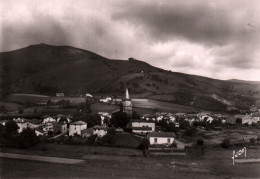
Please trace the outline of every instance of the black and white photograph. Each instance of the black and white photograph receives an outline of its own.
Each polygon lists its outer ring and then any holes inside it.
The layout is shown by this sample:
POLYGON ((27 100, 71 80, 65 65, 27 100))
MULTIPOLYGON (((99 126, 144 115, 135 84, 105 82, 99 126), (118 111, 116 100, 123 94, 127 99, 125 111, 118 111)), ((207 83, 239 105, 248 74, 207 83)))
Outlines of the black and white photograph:
POLYGON ((23 178, 155 178, 197 179, 206 178, 260 178, 260 1, 255 0, 78 0, 0 0, 0 179, 23 178))

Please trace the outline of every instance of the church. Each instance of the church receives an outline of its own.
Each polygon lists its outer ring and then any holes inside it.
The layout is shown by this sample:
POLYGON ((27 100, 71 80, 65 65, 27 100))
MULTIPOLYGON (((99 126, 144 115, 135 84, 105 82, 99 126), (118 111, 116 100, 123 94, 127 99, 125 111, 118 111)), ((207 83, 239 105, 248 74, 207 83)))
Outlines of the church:
POLYGON ((123 112, 127 113, 127 115, 132 116, 132 102, 129 95, 128 89, 126 89, 125 98, 122 99, 122 108, 123 112))

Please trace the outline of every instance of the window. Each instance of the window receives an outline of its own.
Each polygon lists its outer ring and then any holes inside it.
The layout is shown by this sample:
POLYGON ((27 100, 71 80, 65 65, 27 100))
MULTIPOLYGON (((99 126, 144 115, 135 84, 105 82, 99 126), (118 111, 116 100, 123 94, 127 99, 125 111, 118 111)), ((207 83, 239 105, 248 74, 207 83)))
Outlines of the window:
POLYGON ((170 145, 170 141, 171 141, 169 137, 167 140, 168 145, 169 143, 170 145))
POLYGON ((157 138, 154 138, 154 143, 157 143, 157 138))

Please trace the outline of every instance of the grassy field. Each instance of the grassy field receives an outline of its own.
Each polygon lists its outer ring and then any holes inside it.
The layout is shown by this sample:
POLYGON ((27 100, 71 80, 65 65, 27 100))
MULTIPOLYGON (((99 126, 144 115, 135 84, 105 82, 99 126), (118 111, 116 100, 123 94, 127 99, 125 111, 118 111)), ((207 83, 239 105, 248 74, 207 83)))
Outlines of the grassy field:
POLYGON ((22 103, 28 102, 37 103, 43 103, 50 99, 52 102, 56 102, 60 100, 68 100, 72 102, 70 103, 76 104, 81 103, 86 101, 85 97, 64 97, 48 96, 44 95, 28 94, 9 94, 4 100, 6 101, 22 103))
POLYGON ((23 103, 27 101, 29 102, 36 103, 44 102, 44 101, 48 100, 49 96, 44 95, 28 94, 11 94, 9 95, 3 100, 13 102, 23 103))
POLYGON ((94 103, 96 104, 92 104, 91 107, 91 112, 94 113, 102 112, 106 112, 110 113, 116 110, 120 109, 121 108, 117 105, 108 104, 104 103, 94 103))
POLYGON ((198 139, 203 139, 206 145, 217 145, 221 144, 223 140, 227 138, 230 139, 231 144, 237 144, 246 143, 250 143, 250 138, 254 138, 256 139, 259 135, 260 137, 260 131, 259 129, 249 128, 242 128, 240 129, 224 129, 220 131, 213 130, 207 131, 203 129, 199 129, 198 135, 195 136, 190 138, 189 140, 197 141, 195 140, 198 139))
POLYGON ((158 100, 144 99, 133 99, 132 103, 134 107, 138 108, 142 108, 153 109, 159 112, 173 112, 171 113, 180 112, 197 112, 198 110, 192 107, 188 106, 180 105, 172 103, 157 101, 158 100))
MULTIPOLYGON (((232 149, 208 149, 203 157, 192 156, 191 154, 184 157, 156 156, 151 156, 148 158, 142 158, 142 152, 138 150, 117 148, 77 146, 50 144, 40 144, 40 145, 29 150, 9 149, 1 149, 1 152, 21 153, 25 154, 42 155, 73 158, 83 159, 85 162, 81 164, 67 165, 23 160, 7 159, 1 159, 0 163, 1 169, 1 177, 6 178, 13 178, 22 177, 26 178, 30 177, 45 178, 47 177, 52 178, 56 177, 73 178, 77 177, 88 178, 260 178, 260 163, 244 164, 238 164, 232 165, 232 149), (45 147, 45 151, 41 150, 45 147)), ((250 157, 260 157, 258 152, 260 148, 251 148, 247 152, 250 157)))

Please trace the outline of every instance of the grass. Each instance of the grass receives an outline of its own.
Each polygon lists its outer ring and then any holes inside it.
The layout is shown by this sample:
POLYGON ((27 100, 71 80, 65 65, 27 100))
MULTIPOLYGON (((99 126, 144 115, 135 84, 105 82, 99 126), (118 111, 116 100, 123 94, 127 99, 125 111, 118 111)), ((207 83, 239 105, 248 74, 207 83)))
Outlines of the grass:
MULTIPOLYGON (((83 158, 87 161, 81 164, 70 165, 21 160, 7 159, 1 159, 0 163, 1 169, 1 177, 6 178, 15 178, 19 177, 29 178, 33 177, 42 178, 53 178, 57 177, 72 178, 80 177, 85 178, 167 178, 171 177, 178 178, 245 178, 258 178, 260 175, 259 169, 260 165, 259 163, 246 164, 238 164, 232 165, 232 150, 228 149, 207 149, 204 157, 198 157, 194 158, 189 156, 176 158, 168 156, 151 156, 148 158, 141 157, 142 151, 130 149, 100 147, 78 146, 72 146, 52 144, 44 144, 33 148, 30 150, 21 150, 15 149, 15 152, 27 151, 27 154, 33 154, 37 155, 37 148, 46 147, 49 149, 43 154, 48 156, 51 152, 53 156, 59 156, 83 158), (139 157, 131 157, 132 154, 138 154, 139 157)), ((258 153, 259 148, 254 149, 248 149, 248 155, 260 157, 258 153)))
POLYGON ((198 110, 192 107, 188 106, 181 105, 172 103, 157 101, 158 100, 145 99, 143 100, 133 100, 132 105, 137 108, 142 108, 153 109, 160 112, 173 112, 171 113, 180 112, 197 112, 198 110))
POLYGON ((0 152, 16 153, 21 154, 26 154, 30 155, 31 154, 35 155, 50 156, 69 158, 76 158, 80 159, 86 155, 93 155, 91 154, 98 155, 111 155, 113 156, 117 155, 122 156, 141 155, 141 151, 136 149, 119 148, 115 147, 90 146, 82 145, 71 145, 55 144, 45 143, 41 143, 29 149, 23 149, 25 150, 10 148, 0 148, 0 152))
POLYGON ((110 113, 116 110, 120 109, 120 107, 116 105, 109 104, 103 103, 94 103, 96 104, 92 104, 91 107, 91 112, 94 113, 102 112, 106 112, 110 113))
POLYGON ((116 139, 115 146, 119 146, 126 147, 134 148, 136 149, 139 145, 142 139, 143 138, 139 137, 126 133, 121 133, 123 134, 118 134, 116 135, 116 139))

